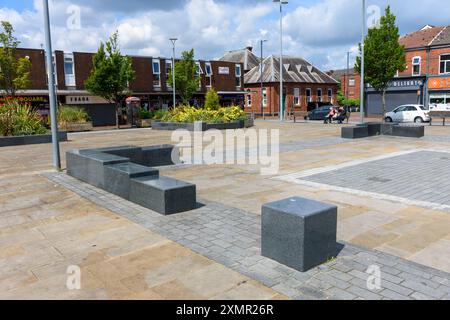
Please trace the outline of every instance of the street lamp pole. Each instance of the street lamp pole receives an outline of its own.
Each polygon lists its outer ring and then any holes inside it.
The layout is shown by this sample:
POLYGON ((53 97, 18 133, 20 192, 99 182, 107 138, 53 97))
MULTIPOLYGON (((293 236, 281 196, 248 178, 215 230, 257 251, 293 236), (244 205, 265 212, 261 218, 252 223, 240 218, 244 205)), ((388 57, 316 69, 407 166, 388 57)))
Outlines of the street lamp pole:
POLYGON ((261 97, 260 101, 261 111, 262 116, 265 121, 265 115, 263 101, 263 43, 268 41, 266 40, 261 40, 260 42, 261 46, 261 50, 260 65, 260 80, 261 92, 260 90, 261 97))
POLYGON ((55 91, 54 72, 54 68, 52 58, 52 51, 50 26, 49 9, 48 4, 48 0, 43 0, 44 24, 45 35, 46 51, 47 72, 48 82, 49 101, 50 109, 51 125, 52 141, 53 161, 53 165, 56 170, 59 171, 61 170, 60 152, 59 143, 59 139, 57 122, 56 99, 55 91))
POLYGON ((362 0, 362 31, 361 52, 361 86, 360 91, 361 89, 360 100, 360 121, 362 125, 364 123, 365 93, 365 87, 364 89, 365 83, 364 77, 365 73, 365 40, 366 18, 366 1, 362 0))
POLYGON ((171 43, 172 41, 173 47, 173 51, 172 70, 172 78, 173 82, 172 86, 173 94, 173 108, 177 107, 176 106, 176 92, 175 73, 175 44, 178 39, 176 38, 170 38, 171 43))
POLYGON ((286 0, 273 0, 273 2, 279 2, 280 8, 280 73, 280 105, 279 109, 280 115, 280 122, 284 121, 284 117, 283 92, 283 25, 282 20, 283 16, 282 9, 283 4, 287 4, 289 2, 286 0))

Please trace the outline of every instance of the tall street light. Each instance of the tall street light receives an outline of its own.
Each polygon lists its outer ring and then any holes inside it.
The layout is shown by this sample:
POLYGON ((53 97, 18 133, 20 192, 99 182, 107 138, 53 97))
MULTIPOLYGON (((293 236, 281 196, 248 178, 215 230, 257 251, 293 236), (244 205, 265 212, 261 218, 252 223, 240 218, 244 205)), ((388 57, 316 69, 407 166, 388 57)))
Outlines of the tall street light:
POLYGON ((173 108, 177 107, 176 106, 176 92, 175 73, 175 44, 178 39, 176 38, 170 38, 171 43, 172 41, 173 47, 173 52, 172 71, 172 77, 173 83, 172 87, 173 91, 173 108))
POLYGON ((52 59, 52 51, 50 26, 49 9, 48 4, 48 0, 43 0, 44 24, 45 35, 46 53, 47 71, 48 83, 49 101, 50 109, 51 125, 52 139, 53 161, 53 165, 56 170, 60 171, 61 169, 60 153, 59 144, 59 139, 57 123, 56 98, 55 92, 54 71, 54 67, 52 59))
POLYGON ((261 40, 260 42, 261 46, 260 69, 260 78, 261 92, 260 90, 261 96, 260 103, 261 109, 261 113, 264 120, 265 120, 265 115, 263 101, 263 43, 268 41, 266 40, 261 40))
POLYGON ((273 0, 273 2, 278 3, 279 3, 280 9, 280 105, 279 109, 280 115, 280 121, 283 121, 284 119, 283 90, 283 25, 282 20, 283 16, 282 9, 283 4, 288 4, 288 0, 273 0))
POLYGON ((365 40, 366 18, 366 1, 362 0, 362 30, 361 51, 361 79, 360 108, 360 121, 362 125, 364 122, 364 107, 365 95, 364 97, 365 92, 364 87, 365 83, 364 79, 365 71, 365 40))

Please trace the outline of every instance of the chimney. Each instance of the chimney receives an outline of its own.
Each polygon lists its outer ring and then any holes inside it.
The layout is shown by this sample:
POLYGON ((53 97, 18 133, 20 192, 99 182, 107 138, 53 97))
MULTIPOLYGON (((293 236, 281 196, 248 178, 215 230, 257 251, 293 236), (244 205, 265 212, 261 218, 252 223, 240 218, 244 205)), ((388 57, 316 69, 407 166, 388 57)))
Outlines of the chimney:
POLYGON ((245 48, 251 52, 252 52, 253 48, 252 46, 249 46, 245 48))

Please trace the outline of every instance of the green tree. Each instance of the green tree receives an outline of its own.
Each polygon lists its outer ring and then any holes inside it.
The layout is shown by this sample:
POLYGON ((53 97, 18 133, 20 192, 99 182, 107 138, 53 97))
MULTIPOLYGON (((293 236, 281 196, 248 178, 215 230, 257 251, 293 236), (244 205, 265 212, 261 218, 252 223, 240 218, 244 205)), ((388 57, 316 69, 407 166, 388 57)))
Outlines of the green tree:
POLYGON ((207 92, 206 94, 205 101, 205 105, 204 107, 208 110, 218 110, 220 107, 220 100, 219 96, 215 90, 215 89, 211 87, 207 92))
POLYGON ((99 48, 93 59, 93 68, 89 77, 85 82, 85 87, 91 94, 99 96, 114 104, 116 108, 116 125, 119 129, 119 120, 118 115, 121 104, 126 95, 130 95, 129 83, 135 79, 135 71, 133 70, 131 58, 121 54, 118 44, 118 32, 116 31, 105 44, 101 43, 99 48))
MULTIPOLYGON (((197 74, 197 69, 196 64, 194 58, 194 49, 182 52, 182 60, 175 62, 175 79, 176 91, 180 96, 182 100, 183 104, 189 104, 189 101, 198 90, 200 83, 200 79, 197 74)), ((170 72, 169 79, 169 85, 173 87, 173 67, 170 72)))
POLYGON ((15 97, 17 90, 22 89, 26 89, 31 84, 30 75, 31 63, 28 58, 18 58, 16 49, 20 43, 13 34, 14 32, 13 26, 7 21, 1 21, 1 26, 3 30, 0 34, 0 90, 3 90, 9 96, 15 97))
MULTIPOLYGON (((398 71, 404 71, 406 68, 405 47, 399 43, 399 30, 396 24, 396 17, 391 12, 389 5, 385 11, 385 15, 381 18, 379 27, 369 29, 368 34, 364 42, 365 50, 365 82, 370 84, 376 90, 382 93, 382 101, 383 121, 386 111, 386 93, 389 83, 398 71)), ((355 68, 358 73, 361 73, 361 57, 357 57, 355 68)), ((360 44, 360 54, 362 52, 360 44)))

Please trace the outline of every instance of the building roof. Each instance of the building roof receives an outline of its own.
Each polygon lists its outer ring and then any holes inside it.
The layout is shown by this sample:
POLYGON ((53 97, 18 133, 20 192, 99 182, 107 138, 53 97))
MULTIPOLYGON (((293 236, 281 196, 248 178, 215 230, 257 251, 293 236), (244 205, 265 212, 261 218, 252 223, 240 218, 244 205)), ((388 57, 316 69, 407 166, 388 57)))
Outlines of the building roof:
POLYGON ((256 66, 258 66, 260 62, 260 58, 259 58, 253 53, 251 48, 247 46, 247 48, 227 52, 224 56, 219 59, 221 61, 225 61, 237 63, 243 63, 245 72, 250 70, 256 66))
MULTIPOLYGON (((289 56, 283 56, 283 63, 284 67, 283 78, 283 82, 298 83, 337 83, 337 81, 328 75, 312 65, 312 64, 302 58, 289 56)), ((278 82, 280 81, 279 75, 280 63, 279 56, 271 55, 263 60, 263 83, 278 82)), ((256 66, 245 75, 245 83, 248 84, 257 83, 261 82, 260 71, 259 66, 256 66)))
POLYGON ((438 27, 431 26, 427 26, 419 30, 405 35, 399 39, 400 44, 404 45, 406 49, 411 48, 418 48, 430 46, 446 45, 449 44, 450 46, 450 26, 436 26, 438 27))
POLYGON ((326 74, 330 76, 337 81, 340 81, 342 77, 343 76, 347 74, 347 71, 349 75, 354 75, 355 73, 355 69, 353 68, 349 68, 349 69, 331 70, 326 72, 326 74))

